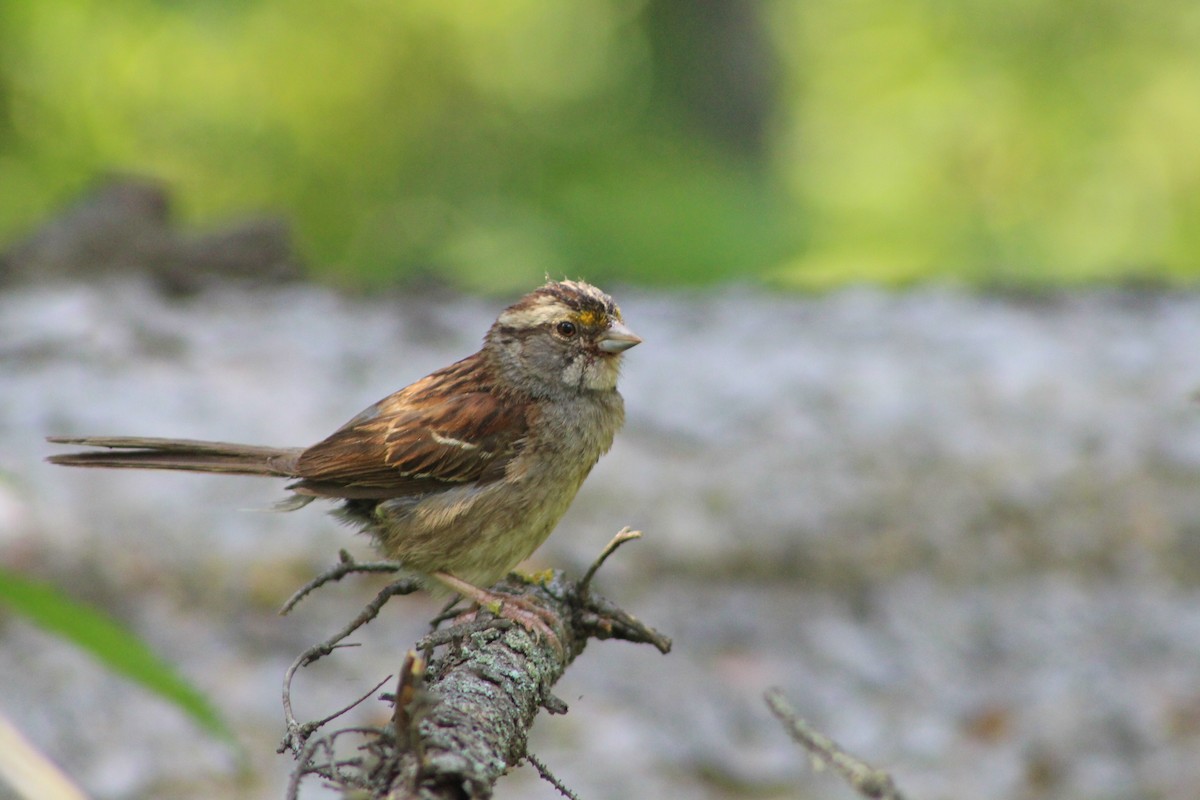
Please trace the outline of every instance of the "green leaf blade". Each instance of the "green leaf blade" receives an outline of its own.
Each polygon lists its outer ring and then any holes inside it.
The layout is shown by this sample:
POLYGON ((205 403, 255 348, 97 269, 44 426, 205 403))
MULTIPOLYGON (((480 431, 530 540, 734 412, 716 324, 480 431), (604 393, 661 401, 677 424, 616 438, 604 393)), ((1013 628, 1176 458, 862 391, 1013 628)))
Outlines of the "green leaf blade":
POLYGON ((206 695, 186 681, 173 666, 154 653, 145 642, 111 618, 95 609, 71 599, 51 584, 32 580, 0 568, 0 602, 33 624, 74 644, 110 669, 163 698, 181 710, 203 729, 224 742, 236 746, 234 735, 206 695))

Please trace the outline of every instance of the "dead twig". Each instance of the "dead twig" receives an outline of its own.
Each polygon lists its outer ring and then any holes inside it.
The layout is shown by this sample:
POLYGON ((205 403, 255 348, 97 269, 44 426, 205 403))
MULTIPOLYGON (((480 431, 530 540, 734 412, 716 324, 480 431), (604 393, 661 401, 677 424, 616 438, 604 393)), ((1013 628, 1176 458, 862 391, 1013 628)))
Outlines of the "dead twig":
POLYGON ((292 750, 296 755, 300 754, 305 742, 315 729, 330 719, 317 723, 299 723, 293 712, 291 693, 291 685, 296 672, 341 647, 355 646, 341 643, 352 633, 376 617, 388 600, 395 595, 409 594, 421 588, 420 582, 413 577, 394 582, 383 588, 353 620, 328 639, 307 649, 290 665, 284 676, 282 698, 287 730, 278 751, 292 750))
POLYGON ((577 626, 590 638, 605 639, 615 638, 633 642, 651 644, 664 654, 670 652, 671 640, 605 599, 590 593, 590 584, 597 571, 622 544, 642 538, 642 531, 632 530, 627 526, 620 530, 606 546, 574 587, 577 626))
POLYGON ((848 753, 835 742, 815 729, 794 710, 780 690, 774 687, 765 693, 765 700, 772 713, 782 722, 790 736, 806 750, 817 765, 830 764, 861 796, 875 800, 906 800, 889 773, 872 767, 860 759, 848 753))
POLYGON ((610 541, 578 582, 577 591, 582 595, 588 592, 593 577, 604 563, 622 544, 642 537, 642 532, 633 530, 625 525, 610 541))
POLYGON ((649 643, 664 654, 668 654, 672 646, 671 639, 645 624, 635 617, 604 598, 590 594, 579 600, 580 605, 576 622, 580 631, 590 638, 603 639, 618 639, 636 643, 649 643))
POLYGON ((378 770, 380 763, 378 742, 387 741, 387 732, 380 728, 368 727, 351 727, 335 731, 326 736, 314 738, 307 742, 298 757, 299 766, 292 773, 285 795, 288 800, 298 800, 299 789, 304 777, 316 774, 331 785, 368 792, 370 788, 370 779, 378 770), (363 736, 366 742, 357 749, 361 752, 367 752, 365 757, 338 759, 336 755, 337 739, 349 735, 363 736), (318 751, 325 751, 325 760, 316 760, 318 751))
POLYGON ((569 800, 580 800, 577 794, 564 785, 549 769, 547 765, 534 755, 528 754, 525 759, 530 764, 538 771, 540 776, 552 786, 561 794, 569 800))
POLYGON ((325 572, 317 576, 296 591, 283 605, 278 613, 282 616, 287 614, 303 599, 313 591, 328 583, 337 581, 349 574, 360 573, 367 573, 396 572, 403 569, 403 565, 397 562, 355 562, 349 552, 343 549, 339 553, 339 563, 325 572))

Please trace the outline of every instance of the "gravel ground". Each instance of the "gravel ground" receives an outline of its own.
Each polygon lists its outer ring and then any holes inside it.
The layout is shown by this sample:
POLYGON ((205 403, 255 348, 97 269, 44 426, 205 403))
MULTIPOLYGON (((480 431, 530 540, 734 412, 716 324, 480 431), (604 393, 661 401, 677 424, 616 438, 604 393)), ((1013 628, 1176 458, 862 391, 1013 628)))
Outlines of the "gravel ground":
MULTIPOLYGON (((802 713, 857 754, 890 769, 912 798, 1196 798, 1200 787, 1200 404, 1200 295, 1097 291, 1038 298, 979 296, 938 288, 893 295, 862 288, 815 298, 775 297, 740 288, 686 295, 614 289, 631 326, 647 340, 626 358, 627 427, 535 564, 581 569, 623 524, 647 532, 613 559, 598 579, 603 592, 676 639, 672 655, 618 643, 594 643, 558 688, 572 713, 538 720, 531 746, 582 798, 850 797, 831 775, 815 773, 764 709, 762 690, 780 685, 802 713)), ((0 709, 98 798, 280 798, 290 763, 273 752, 282 732, 278 682, 293 656, 349 618, 381 582, 345 582, 280 620, 277 604, 345 547, 366 558, 370 547, 312 506, 291 514, 261 513, 284 494, 273 481, 133 472, 69 471, 44 464, 46 434, 129 433, 296 445, 314 442, 377 398, 472 350, 503 302, 431 293, 351 299, 320 288, 212 289, 185 300, 163 298, 139 281, 13 288, 0 295, 0 563, 55 582, 123 619, 215 698, 247 750, 245 764, 160 703, 20 620, 0 623, 0 709)), ((389 673, 435 609, 428 599, 401 598, 359 637, 364 646, 324 660, 300 681, 301 712, 319 716, 353 699, 389 673)), ((550 798, 556 793, 524 767, 499 785, 498 798, 550 798)))

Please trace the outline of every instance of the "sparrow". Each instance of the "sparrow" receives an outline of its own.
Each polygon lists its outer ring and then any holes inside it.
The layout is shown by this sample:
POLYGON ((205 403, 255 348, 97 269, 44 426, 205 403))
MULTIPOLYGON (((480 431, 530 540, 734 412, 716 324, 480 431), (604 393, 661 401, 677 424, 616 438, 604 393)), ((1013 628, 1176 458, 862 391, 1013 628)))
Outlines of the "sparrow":
POLYGON ((50 436, 50 443, 105 448, 51 456, 50 463, 82 467, 140 468, 288 478, 291 497, 282 510, 293 510, 319 498, 341 502, 334 514, 370 535, 381 552, 418 575, 435 594, 442 587, 492 609, 538 635, 553 635, 535 607, 486 591, 544 542, 568 508, 593 466, 610 448, 625 415, 617 384, 622 353, 643 341, 626 326, 611 296, 582 281, 548 282, 504 310, 489 329, 478 352, 433 373, 373 404, 326 438, 308 448, 282 448, 181 439, 122 436, 50 436))

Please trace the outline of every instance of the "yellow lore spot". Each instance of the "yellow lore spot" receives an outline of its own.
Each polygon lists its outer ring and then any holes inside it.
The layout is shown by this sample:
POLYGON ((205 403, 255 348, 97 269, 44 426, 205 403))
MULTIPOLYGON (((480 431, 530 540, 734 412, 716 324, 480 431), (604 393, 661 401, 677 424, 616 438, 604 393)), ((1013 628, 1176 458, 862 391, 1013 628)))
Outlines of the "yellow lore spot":
POLYGON ((604 314, 591 310, 586 310, 578 313, 575 317, 579 323, 587 327, 597 327, 603 320, 604 314))

